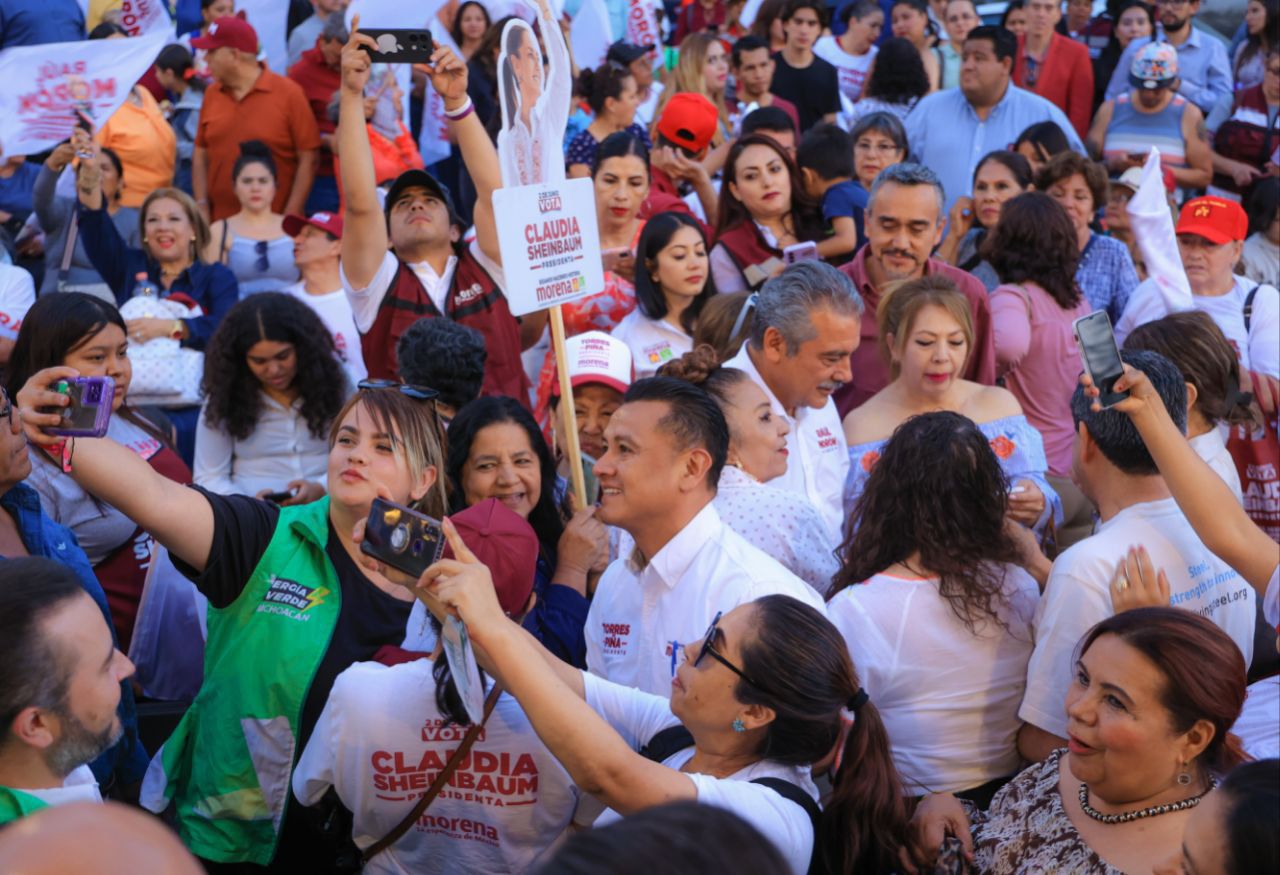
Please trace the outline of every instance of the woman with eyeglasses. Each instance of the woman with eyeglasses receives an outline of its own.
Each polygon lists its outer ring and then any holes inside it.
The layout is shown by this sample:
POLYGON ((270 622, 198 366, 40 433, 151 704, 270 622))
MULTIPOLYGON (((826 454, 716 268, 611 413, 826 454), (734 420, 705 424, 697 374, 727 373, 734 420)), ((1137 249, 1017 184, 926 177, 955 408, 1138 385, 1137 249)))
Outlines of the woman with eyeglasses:
POLYGON ((237 277, 241 299, 257 292, 279 291, 298 281, 299 273, 293 258, 293 240, 283 229, 284 216, 272 210, 277 184, 277 170, 269 149, 262 142, 254 140, 241 143, 239 156, 232 167, 233 190, 240 204, 240 210, 231 216, 214 223, 211 229, 212 246, 207 254, 208 261, 225 263, 237 277))
POLYGON ((328 450, 326 439, 331 424, 349 394, 349 381, 334 348, 331 334, 313 310, 289 294, 269 292, 240 301, 229 313, 209 344, 201 390, 205 400, 196 436, 194 473, 196 483, 211 492, 269 498, 282 505, 306 504, 323 496, 328 450))
POLYGON ((142 804, 157 812, 173 804, 178 832, 190 850, 207 863, 274 864, 280 871, 323 871, 332 864, 332 850, 289 793, 290 774, 324 706, 335 677, 354 662, 371 660, 381 647, 403 642, 413 594, 363 566, 353 534, 379 496, 439 519, 446 509, 440 424, 426 392, 398 385, 358 390, 337 413, 328 436, 327 496, 311 503, 284 507, 243 495, 226 496, 180 485, 158 473, 130 449, 109 438, 59 440, 42 430, 58 423, 65 396, 50 389, 55 380, 78 375, 76 368, 56 367, 34 373, 18 395, 28 440, 51 453, 83 490, 123 512, 168 549, 175 564, 210 601, 203 687, 180 724, 152 762, 142 804))
POLYGON ((424 572, 415 590, 435 615, 452 614, 463 620, 486 668, 521 705, 537 733, 580 788, 608 807, 595 823, 600 826, 651 807, 682 800, 722 807, 746 819, 781 851, 792 873, 810 872, 811 858, 837 873, 896 871, 906 816, 905 803, 880 714, 864 692, 838 630, 818 610, 786 595, 769 595, 715 616, 702 640, 675 645, 676 668, 669 699, 613 683, 563 664, 502 612, 488 570, 477 562, 450 526, 445 529, 457 559, 441 561, 424 572), (833 792, 820 812, 810 770, 834 757, 833 792))
POLYGON ((904 160, 907 155, 907 136, 901 119, 892 112, 872 112, 862 116, 850 130, 850 137, 853 142, 855 182, 869 192, 874 180, 883 169, 904 160))

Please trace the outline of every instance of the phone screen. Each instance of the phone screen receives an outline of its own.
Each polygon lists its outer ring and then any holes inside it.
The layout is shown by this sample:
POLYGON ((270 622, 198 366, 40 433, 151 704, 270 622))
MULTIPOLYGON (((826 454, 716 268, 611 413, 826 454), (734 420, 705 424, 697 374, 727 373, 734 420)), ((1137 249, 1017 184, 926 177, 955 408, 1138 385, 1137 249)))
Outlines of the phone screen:
POLYGON ((1074 328, 1083 366, 1100 392, 1100 402, 1105 409, 1128 397, 1128 392, 1113 392, 1114 383, 1123 373, 1122 362, 1109 318, 1105 311, 1097 311, 1075 321, 1074 328))

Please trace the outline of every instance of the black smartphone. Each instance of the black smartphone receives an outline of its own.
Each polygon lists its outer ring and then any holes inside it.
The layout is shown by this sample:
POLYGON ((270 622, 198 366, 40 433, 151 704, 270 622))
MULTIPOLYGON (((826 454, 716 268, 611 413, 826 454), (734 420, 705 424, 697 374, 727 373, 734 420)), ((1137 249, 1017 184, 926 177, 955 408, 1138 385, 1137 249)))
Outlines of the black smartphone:
POLYGON ((368 35, 376 42, 378 47, 376 51, 363 46, 374 62, 382 63, 428 63, 435 48, 431 32, 427 30, 415 29, 389 29, 361 28, 359 32, 368 35))
POLYGON ((440 521, 415 511, 377 497, 372 504, 361 547, 363 553, 414 578, 419 577, 423 571, 439 559, 444 549, 445 541, 440 521))
POLYGON ((1123 373, 1122 361, 1109 317, 1105 311, 1096 311, 1078 319, 1072 325, 1084 369, 1100 392, 1099 401, 1104 410, 1129 397, 1128 391, 1118 392, 1113 391, 1114 384, 1123 373))
POLYGON ((288 500, 294 497, 294 493, 290 491, 286 490, 284 491, 268 493, 262 497, 266 501, 279 505, 288 500))

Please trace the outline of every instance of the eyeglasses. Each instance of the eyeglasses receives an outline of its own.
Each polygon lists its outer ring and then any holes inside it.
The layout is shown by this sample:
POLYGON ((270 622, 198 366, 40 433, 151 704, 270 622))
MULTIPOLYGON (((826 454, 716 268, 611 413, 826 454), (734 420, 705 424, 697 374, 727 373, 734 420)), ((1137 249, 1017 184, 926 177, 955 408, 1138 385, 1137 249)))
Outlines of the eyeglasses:
POLYGON ((255 241, 254 250, 257 257, 255 263, 255 269, 260 272, 264 272, 269 268, 270 264, 268 256, 268 250, 269 242, 265 240, 255 241))
POLYGON ((874 152, 883 155, 891 155, 902 150, 896 144, 890 143, 872 143, 860 140, 854 144, 854 152, 869 153, 874 152))
POLYGON ((718 624, 723 612, 717 612, 712 621, 703 639, 702 646, 693 662, 693 667, 697 668, 703 659, 708 655, 739 677, 758 689, 764 689, 753 680, 714 649, 713 643, 718 631, 718 624))

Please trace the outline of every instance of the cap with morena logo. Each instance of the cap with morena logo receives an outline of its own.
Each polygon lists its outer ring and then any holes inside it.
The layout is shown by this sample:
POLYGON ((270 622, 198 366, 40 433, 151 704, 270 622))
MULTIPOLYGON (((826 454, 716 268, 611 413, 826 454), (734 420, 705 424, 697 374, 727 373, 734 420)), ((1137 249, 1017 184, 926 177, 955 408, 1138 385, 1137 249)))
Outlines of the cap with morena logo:
MULTIPOLYGON (((622 393, 627 391, 634 379, 634 371, 631 351, 624 342, 601 331, 588 331, 569 338, 565 343, 565 352, 568 363, 571 385, 575 388, 589 384, 601 384, 622 393)), ((559 382, 558 377, 552 388, 553 395, 559 395, 559 382)))

